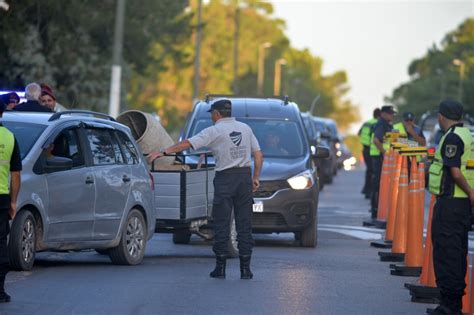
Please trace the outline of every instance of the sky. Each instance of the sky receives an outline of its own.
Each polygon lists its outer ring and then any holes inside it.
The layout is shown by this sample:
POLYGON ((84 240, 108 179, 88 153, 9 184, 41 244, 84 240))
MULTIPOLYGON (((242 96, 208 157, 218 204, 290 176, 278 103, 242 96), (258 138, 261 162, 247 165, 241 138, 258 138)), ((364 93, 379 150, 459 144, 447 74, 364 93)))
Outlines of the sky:
POLYGON ((370 118, 373 108, 383 105, 385 95, 389 96, 398 85, 409 80, 407 69, 413 59, 422 57, 434 43, 439 44, 446 33, 455 29, 468 17, 474 17, 474 0, 459 0, 443 1, 439 0, 423 1, 413 1, 403 0, 395 1, 381 0, 377 1, 307 0, 271 0, 275 11, 273 15, 286 21, 286 34, 289 38, 292 46, 300 49, 307 48, 315 55, 322 57, 324 61, 323 73, 327 74, 337 70, 346 70, 351 88, 348 96, 359 108, 363 120, 370 118))

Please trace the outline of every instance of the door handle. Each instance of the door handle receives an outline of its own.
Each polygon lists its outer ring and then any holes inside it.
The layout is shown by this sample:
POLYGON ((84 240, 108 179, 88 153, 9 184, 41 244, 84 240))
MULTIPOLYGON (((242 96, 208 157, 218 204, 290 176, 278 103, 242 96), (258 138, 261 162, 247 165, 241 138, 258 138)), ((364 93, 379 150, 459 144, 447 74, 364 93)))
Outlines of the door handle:
POLYGON ((88 184, 93 184, 94 182, 94 181, 92 177, 86 177, 85 183, 88 184))
POLYGON ((130 177, 129 177, 126 175, 124 175, 122 179, 124 183, 125 182, 130 182, 131 181, 130 177))

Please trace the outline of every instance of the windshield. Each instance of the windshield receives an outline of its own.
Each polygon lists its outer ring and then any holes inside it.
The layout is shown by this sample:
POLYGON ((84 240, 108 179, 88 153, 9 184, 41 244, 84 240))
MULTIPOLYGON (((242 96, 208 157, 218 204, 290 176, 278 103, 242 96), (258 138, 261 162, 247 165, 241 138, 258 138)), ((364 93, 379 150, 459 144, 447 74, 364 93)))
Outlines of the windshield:
MULTIPOLYGON (((261 119, 240 118, 236 119, 250 126, 258 141, 261 148, 262 152, 265 157, 292 158, 303 156, 306 152, 306 147, 303 141, 304 138, 302 132, 296 122, 292 121, 269 119, 261 119)), ((202 130, 212 125, 210 118, 198 119, 194 121, 188 134, 188 138, 194 136, 202 130)), ((198 151, 208 151, 207 147, 198 151)))
POLYGON ((23 159, 29 152, 32 147, 35 143, 46 127, 46 125, 42 125, 29 123, 19 122, 3 122, 3 125, 13 133, 18 143, 20 149, 21 159, 23 159))

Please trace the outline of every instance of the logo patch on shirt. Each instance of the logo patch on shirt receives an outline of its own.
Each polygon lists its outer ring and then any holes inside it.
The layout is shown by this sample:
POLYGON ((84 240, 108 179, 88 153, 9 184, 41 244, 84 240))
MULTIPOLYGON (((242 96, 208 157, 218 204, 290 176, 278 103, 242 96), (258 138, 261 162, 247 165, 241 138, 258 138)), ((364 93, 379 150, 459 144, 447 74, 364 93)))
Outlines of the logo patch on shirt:
POLYGON ((452 158, 456 155, 457 151, 457 145, 446 145, 445 150, 445 154, 447 158, 452 158))
POLYGON ((242 138, 242 134, 243 133, 234 131, 235 132, 233 132, 229 134, 230 138, 235 145, 238 146, 241 144, 242 138))

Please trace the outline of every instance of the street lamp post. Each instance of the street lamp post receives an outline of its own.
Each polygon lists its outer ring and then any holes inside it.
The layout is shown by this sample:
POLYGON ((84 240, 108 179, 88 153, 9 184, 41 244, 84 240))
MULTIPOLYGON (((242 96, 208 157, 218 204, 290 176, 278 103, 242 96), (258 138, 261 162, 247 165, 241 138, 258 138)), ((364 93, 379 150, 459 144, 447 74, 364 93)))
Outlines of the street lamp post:
POLYGON ((286 60, 283 58, 279 58, 275 63, 275 67, 274 86, 274 95, 276 96, 280 95, 281 85, 281 74, 282 66, 287 64, 286 60))
POLYGON ((120 107, 121 79, 121 73, 122 69, 121 64, 122 59, 123 39, 124 24, 125 6, 125 0, 119 0, 117 3, 115 21, 114 39, 113 58, 111 81, 110 95, 109 102, 109 115, 113 117, 117 117, 119 113, 120 107))
POLYGON ((198 0, 198 17, 196 37, 195 50, 195 58, 194 71, 193 92, 192 99, 193 103, 198 98, 199 94, 200 69, 200 56, 201 48, 202 26, 202 0, 198 0))
POLYGON ((458 97, 460 102, 462 103, 463 93, 463 83, 465 71, 465 62, 459 59, 454 59, 453 62, 453 64, 459 67, 459 82, 458 97))
POLYGON ((258 57, 258 62, 257 83, 257 94, 262 96, 263 92, 264 70, 264 60, 265 48, 269 48, 273 45, 269 42, 265 42, 259 46, 258 57))

